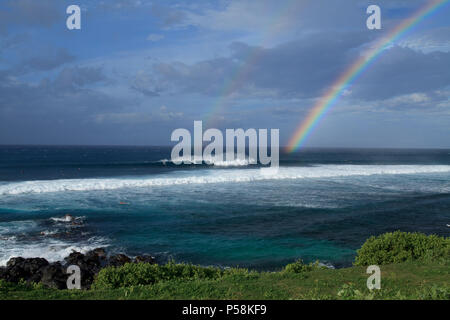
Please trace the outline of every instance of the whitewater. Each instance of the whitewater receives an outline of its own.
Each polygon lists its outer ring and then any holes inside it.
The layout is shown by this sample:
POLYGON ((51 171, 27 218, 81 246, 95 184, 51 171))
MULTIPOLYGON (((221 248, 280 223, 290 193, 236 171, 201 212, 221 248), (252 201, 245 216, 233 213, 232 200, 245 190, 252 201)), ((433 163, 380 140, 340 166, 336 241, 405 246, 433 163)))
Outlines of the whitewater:
POLYGON ((250 169, 198 170, 194 172, 180 171, 173 172, 163 175, 157 175, 138 177, 71 179, 42 180, 5 183, 0 186, 0 195, 10 195, 72 191, 114 190, 124 188, 146 188, 156 186, 170 186, 175 185, 198 184, 234 183, 269 180, 321 179, 337 177, 383 175, 403 175, 437 173, 445 173, 450 172, 450 165, 318 165, 305 167, 281 167, 275 174, 265 168, 250 169))

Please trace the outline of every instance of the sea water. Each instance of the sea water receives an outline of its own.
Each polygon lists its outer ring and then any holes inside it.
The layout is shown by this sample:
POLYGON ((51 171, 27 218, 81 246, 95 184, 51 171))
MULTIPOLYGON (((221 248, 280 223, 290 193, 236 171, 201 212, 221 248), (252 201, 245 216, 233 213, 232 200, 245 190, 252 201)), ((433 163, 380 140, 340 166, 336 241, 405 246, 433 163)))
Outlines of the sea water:
POLYGON ((450 212, 450 150, 338 149, 304 149, 296 153, 280 155, 280 168, 275 175, 262 174, 260 167, 241 160, 199 165, 175 165, 169 160, 171 148, 167 147, 136 147, 2 146, 0 150, 0 265, 4 265, 12 256, 43 257, 51 261, 61 260, 73 250, 84 251, 103 246, 111 253, 122 252, 130 255, 153 254, 162 262, 170 259, 204 265, 239 266, 272 271, 298 258, 308 261, 318 260, 335 267, 350 265, 359 247, 369 236, 397 230, 412 231, 449 236, 450 212))

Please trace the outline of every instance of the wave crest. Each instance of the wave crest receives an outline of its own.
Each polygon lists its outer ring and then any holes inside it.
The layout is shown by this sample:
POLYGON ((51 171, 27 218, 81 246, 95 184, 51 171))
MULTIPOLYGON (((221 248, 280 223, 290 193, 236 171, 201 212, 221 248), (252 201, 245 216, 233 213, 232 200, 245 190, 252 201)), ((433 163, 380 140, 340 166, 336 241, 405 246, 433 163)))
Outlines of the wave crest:
POLYGON ((266 168, 257 169, 201 170, 190 172, 173 172, 169 174, 136 178, 106 178, 46 180, 30 181, 10 183, 0 185, 0 195, 14 195, 30 193, 43 193, 52 192, 75 191, 112 190, 123 188, 139 188, 176 185, 222 183, 235 183, 268 180, 318 179, 338 177, 356 176, 411 174, 441 173, 450 172, 450 165, 323 165, 311 167, 282 167, 272 173, 267 173, 266 168))
POLYGON ((186 158, 180 157, 182 158, 171 159, 173 160, 166 159, 162 159, 158 161, 164 165, 170 164, 174 164, 177 162, 182 162, 182 164, 186 164, 191 165, 195 164, 199 165, 202 164, 215 166, 222 167, 236 167, 247 166, 257 164, 256 160, 251 158, 241 159, 236 158, 232 160, 217 160, 214 158, 186 158))

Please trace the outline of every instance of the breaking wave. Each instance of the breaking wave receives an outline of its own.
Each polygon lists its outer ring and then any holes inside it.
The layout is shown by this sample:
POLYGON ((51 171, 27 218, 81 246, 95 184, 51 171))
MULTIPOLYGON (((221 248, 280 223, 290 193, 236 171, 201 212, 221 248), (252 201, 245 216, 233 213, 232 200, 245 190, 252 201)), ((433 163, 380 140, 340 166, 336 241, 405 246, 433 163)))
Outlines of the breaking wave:
POLYGON ((277 170, 270 168, 251 169, 209 170, 201 170, 193 172, 183 171, 172 172, 168 174, 131 178, 127 177, 119 178, 62 179, 58 180, 41 180, 9 183, 0 185, 0 195, 14 195, 32 193, 40 193, 74 191, 113 190, 123 188, 144 188, 148 187, 195 184, 228 183, 236 183, 269 180, 321 179, 327 178, 353 176, 388 175, 400 175, 442 173, 450 172, 450 165, 322 165, 310 167, 282 167, 277 170))
POLYGON ((42 241, 30 243, 26 243, 18 242, 14 239, 10 239, 5 241, 1 241, 2 246, 0 248, 0 266, 4 266, 11 257, 20 257, 29 258, 40 257, 44 258, 50 262, 61 261, 73 251, 84 253, 99 247, 108 247, 109 245, 107 239, 100 237, 92 237, 79 243, 72 243, 54 239, 47 239, 46 241, 42 241))
POLYGON ((165 159, 159 160, 158 162, 163 164, 163 165, 179 163, 180 164, 186 164, 190 165, 197 164, 202 164, 215 166, 220 167, 243 167, 251 165, 257 164, 257 161, 253 159, 238 159, 238 158, 231 160, 217 160, 213 158, 198 158, 200 159, 192 158, 177 158, 173 160, 165 159))

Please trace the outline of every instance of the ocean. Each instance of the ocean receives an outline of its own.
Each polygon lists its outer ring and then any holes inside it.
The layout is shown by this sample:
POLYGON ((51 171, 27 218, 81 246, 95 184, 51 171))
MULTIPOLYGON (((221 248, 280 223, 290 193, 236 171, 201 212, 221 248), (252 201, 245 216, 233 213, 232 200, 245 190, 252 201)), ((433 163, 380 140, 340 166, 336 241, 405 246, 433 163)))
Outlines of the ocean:
POLYGON ((299 258, 308 261, 318 260, 330 266, 339 267, 351 265, 357 250, 368 237, 395 230, 416 231, 449 237, 450 211, 450 150, 340 149, 306 149, 290 154, 281 153, 279 172, 272 176, 262 175, 260 167, 240 161, 198 165, 175 165, 169 162, 171 147, 1 146, 0 151, 0 265, 4 265, 12 256, 43 257, 51 261, 61 260, 73 250, 84 251, 103 246, 111 253, 123 252, 129 255, 152 254, 161 262, 169 260, 205 265, 246 267, 261 270, 275 270, 299 258), (68 214, 75 218, 72 222, 65 218, 68 214))

